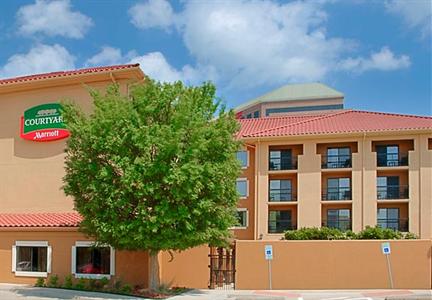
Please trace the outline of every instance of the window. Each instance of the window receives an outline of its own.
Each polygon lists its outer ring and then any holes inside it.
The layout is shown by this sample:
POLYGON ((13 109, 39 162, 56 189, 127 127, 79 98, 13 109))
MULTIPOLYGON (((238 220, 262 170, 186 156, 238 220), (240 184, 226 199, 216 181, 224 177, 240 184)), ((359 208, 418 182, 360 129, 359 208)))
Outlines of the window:
POLYGON ((260 116, 260 111, 255 111, 253 115, 254 118, 259 118, 260 116))
POLYGON ((387 167, 396 166, 404 166, 408 165, 408 158, 406 157, 400 157, 399 149, 399 145, 387 145, 383 146, 378 146, 376 147, 377 155, 377 165, 380 166, 389 166, 387 167))
POLYGON ((330 228, 336 228, 344 231, 346 230, 350 230, 351 228, 351 223, 350 210, 348 209, 330 209, 328 210, 327 211, 327 222, 326 226, 330 228))
POLYGON ((76 242, 75 246, 72 247, 72 272, 76 277, 91 278, 96 278, 109 277, 110 275, 114 275, 114 267, 115 265, 114 260, 115 254, 113 248, 108 246, 95 247, 93 242, 76 242))
POLYGON ((291 149, 288 149, 284 150, 270 150, 269 155, 269 170, 285 170, 294 169, 294 166, 292 162, 292 153, 291 149))
POLYGON ((252 113, 248 113, 250 114, 247 114, 246 118, 249 119, 253 118, 252 117, 252 113))
POLYGON ((269 211, 268 218, 268 233, 283 233, 284 231, 293 229, 291 218, 291 210, 276 210, 274 211, 269 211))
POLYGON ((240 229, 244 229, 248 227, 248 213, 247 209, 243 208, 238 208, 237 210, 238 224, 233 228, 240 229))
POLYGON ((269 185, 270 186, 269 191, 269 201, 271 202, 286 201, 293 201, 292 188, 292 184, 291 180, 287 179, 278 179, 276 180, 270 180, 269 185))
POLYGON ((408 199, 408 186, 401 186, 399 183, 399 176, 378 176, 377 179, 377 199, 408 199))
POLYGON ((323 195, 325 196, 324 200, 347 200, 351 199, 351 191, 350 178, 328 178, 327 181, 327 193, 323 195))
POLYGON ((249 159, 248 151, 238 151, 236 155, 237 159, 240 161, 242 169, 243 168, 247 168, 248 166, 248 157, 249 159))
POLYGON ((46 241, 16 241, 15 245, 12 248, 12 272, 15 272, 15 276, 47 277, 51 270, 51 248, 46 241))
POLYGON ((344 147, 342 148, 328 148, 327 150, 327 154, 326 159, 323 165, 324 168, 347 168, 351 167, 351 151, 349 147, 344 147))
POLYGON ((240 196, 240 198, 244 198, 248 197, 248 183, 247 179, 241 178, 239 180, 238 178, 236 183, 237 187, 237 190, 240 196))
POLYGON ((378 208, 377 215, 377 225, 383 228, 389 228, 395 230, 402 230, 400 222, 399 213, 399 208, 378 208))

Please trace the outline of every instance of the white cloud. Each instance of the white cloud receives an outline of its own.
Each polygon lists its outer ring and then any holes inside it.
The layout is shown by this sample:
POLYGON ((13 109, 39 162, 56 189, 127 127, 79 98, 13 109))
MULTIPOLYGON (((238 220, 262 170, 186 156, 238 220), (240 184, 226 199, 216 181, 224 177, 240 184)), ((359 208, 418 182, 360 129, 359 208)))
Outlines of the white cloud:
MULTIPOLYGON (((179 69, 175 68, 169 63, 161 52, 152 52, 140 55, 134 50, 130 51, 123 55, 121 49, 108 46, 104 46, 99 53, 95 54, 94 56, 87 60, 86 65, 106 65, 130 63, 139 63, 144 73, 152 78, 160 81, 171 82, 181 80, 189 84, 200 83, 201 78, 206 78, 201 72, 204 71, 199 68, 194 68, 188 64, 179 69)), ((211 70, 207 69, 205 70, 210 77, 213 76, 211 70)))
POLYGON ((131 17, 131 22, 137 27, 141 29, 146 29, 154 27, 159 27, 165 29, 172 25, 174 21, 175 15, 171 6, 168 1, 164 0, 149 0, 144 2, 139 3, 133 6, 129 9, 129 13, 131 17))
POLYGON ((122 53, 121 49, 108 46, 103 46, 100 52, 96 54, 87 60, 85 64, 86 66, 97 65, 112 65, 121 64, 137 55, 135 51, 131 51, 124 55, 122 53))
POLYGON ((406 25, 413 29, 418 29, 421 31, 421 35, 425 37, 432 34, 432 2, 429 0, 392 0, 390 1, 386 1, 385 6, 388 12, 402 17, 406 25))
POLYGON ((371 70, 390 71, 407 68, 411 65, 410 59, 407 55, 403 55, 397 56, 387 47, 383 47, 379 52, 374 52, 367 58, 360 57, 356 58, 349 58, 341 61, 339 67, 343 70, 352 71, 356 73, 360 73, 371 70))
POLYGON ((17 21, 19 28, 19 32, 24 35, 31 35, 40 33, 49 36, 61 36, 78 39, 83 38, 88 29, 92 26, 93 22, 89 17, 77 11, 72 11, 70 0, 59 0, 53 1, 37 0, 34 4, 27 5, 20 7, 17 13, 17 21))
POLYGON ((75 59, 65 48, 57 44, 51 46, 49 45, 40 44, 30 49, 28 53, 20 54, 16 54, 10 57, 5 65, 0 68, 0 76, 1 78, 41 73, 64 70, 75 69, 74 63, 75 59))

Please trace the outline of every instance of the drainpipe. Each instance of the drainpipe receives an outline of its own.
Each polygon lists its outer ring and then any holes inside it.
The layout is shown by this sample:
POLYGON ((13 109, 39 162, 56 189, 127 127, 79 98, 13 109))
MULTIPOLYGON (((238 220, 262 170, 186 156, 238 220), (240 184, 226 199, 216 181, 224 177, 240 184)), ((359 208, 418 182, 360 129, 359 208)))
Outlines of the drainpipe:
POLYGON ((364 203, 365 199, 364 196, 365 186, 364 182, 365 170, 365 146, 366 132, 363 132, 362 152, 362 172, 361 181, 362 185, 361 196, 362 201, 361 202, 361 215, 362 213, 361 222, 361 230, 363 230, 365 221, 364 220, 364 203))
POLYGON ((254 214, 255 218, 254 223, 254 233, 255 239, 262 239, 262 234, 258 235, 259 212, 258 198, 259 188, 259 178, 260 166, 259 168, 260 160, 260 138, 258 138, 257 145, 255 153, 255 185, 254 214))

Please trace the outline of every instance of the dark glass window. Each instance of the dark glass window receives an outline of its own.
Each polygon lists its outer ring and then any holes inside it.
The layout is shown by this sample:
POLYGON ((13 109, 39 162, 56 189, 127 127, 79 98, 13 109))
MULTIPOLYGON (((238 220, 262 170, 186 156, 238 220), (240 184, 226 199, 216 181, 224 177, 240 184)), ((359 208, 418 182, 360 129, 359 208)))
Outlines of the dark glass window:
POLYGON ((351 189, 350 178, 328 178, 327 183, 327 187, 326 200, 347 200, 351 199, 351 189))
POLYGON ((259 111, 255 111, 253 117, 255 118, 259 118, 260 116, 260 112, 259 111))
POLYGON ((268 219, 269 217, 268 232, 271 233, 283 233, 284 231, 292 229, 291 212, 291 210, 280 210, 276 211, 269 211, 268 219))
POLYGON ((238 224, 237 227, 247 227, 247 211, 243 210, 238 210, 240 211, 237 211, 238 224))
POLYGON ((399 183, 399 177, 397 176, 379 176, 381 177, 377 177, 377 198, 380 199, 398 199, 407 198, 408 196, 408 191, 406 187, 401 187, 399 183))
POLYGON ((383 228, 389 228, 395 230, 401 230, 400 227, 399 208, 378 208, 377 215, 377 225, 383 228))
POLYGON ((351 167, 351 149, 348 147, 344 147, 342 148, 328 148, 327 151, 326 161, 324 163, 324 167, 327 168, 347 168, 351 167))
POLYGON ((76 247, 76 272, 79 274, 110 274, 110 247, 76 247))
POLYGON ((327 227, 332 228, 336 228, 344 231, 346 230, 350 230, 351 228, 351 223, 350 210, 348 209, 331 209, 327 210, 327 227))
POLYGON ((387 145, 383 146, 378 146, 376 147, 377 155, 377 165, 380 166, 395 166, 406 165, 407 162, 400 160, 399 149, 400 148, 396 145, 387 145))
POLYGON ((252 113, 248 113, 250 114, 247 114, 246 118, 249 119, 253 118, 252 117, 252 113))
POLYGON ((291 149, 288 149, 284 150, 270 150, 269 155, 269 170, 286 170, 293 169, 294 166, 292 160, 292 153, 291 149))
POLYGON ((278 179, 274 180, 270 180, 269 185, 269 202, 286 201, 291 201, 293 200, 292 189, 292 184, 291 180, 287 179, 278 179))
POLYGON ((39 272, 47 272, 47 247, 38 247, 16 246, 16 271, 39 272))
POLYGON ((239 193, 240 197, 244 198, 248 196, 248 184, 247 180, 237 180, 236 184, 238 193, 239 193))

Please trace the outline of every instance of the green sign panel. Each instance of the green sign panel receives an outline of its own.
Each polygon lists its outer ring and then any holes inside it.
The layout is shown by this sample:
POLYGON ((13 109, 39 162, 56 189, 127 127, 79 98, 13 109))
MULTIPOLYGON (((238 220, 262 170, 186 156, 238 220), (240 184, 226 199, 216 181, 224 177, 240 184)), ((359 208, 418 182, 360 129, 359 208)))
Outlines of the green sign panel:
POLYGON ((21 136, 23 139, 35 141, 52 141, 68 137, 69 133, 64 124, 61 114, 61 105, 57 103, 51 103, 47 104, 44 104, 33 107, 25 111, 23 116, 21 119, 21 136))

